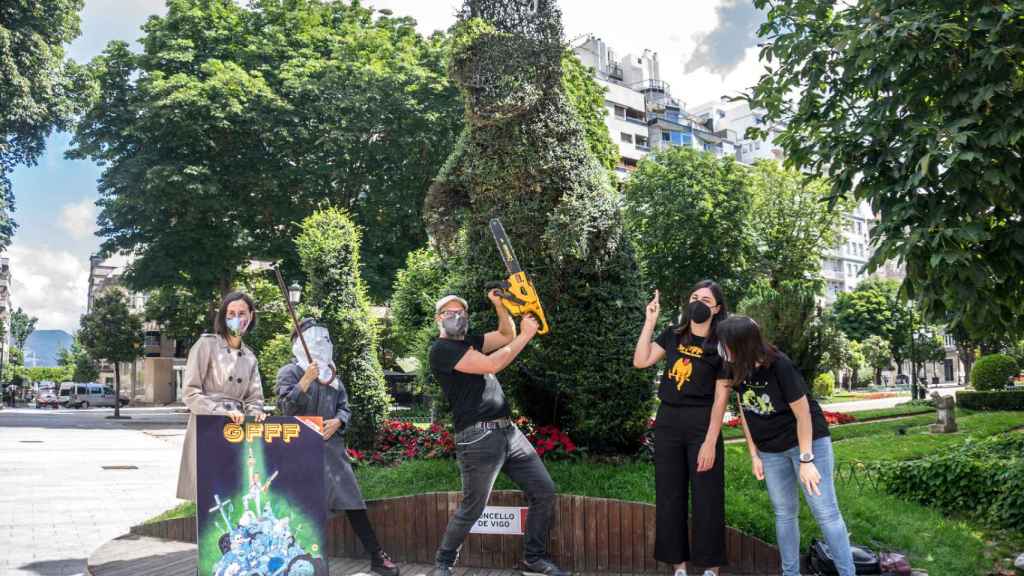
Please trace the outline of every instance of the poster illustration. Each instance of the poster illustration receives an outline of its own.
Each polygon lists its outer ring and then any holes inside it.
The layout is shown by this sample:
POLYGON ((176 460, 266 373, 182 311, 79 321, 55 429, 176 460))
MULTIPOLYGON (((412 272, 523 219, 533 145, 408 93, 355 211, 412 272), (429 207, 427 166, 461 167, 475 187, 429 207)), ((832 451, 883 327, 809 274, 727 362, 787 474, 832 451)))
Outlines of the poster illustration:
POLYGON ((201 415, 196 418, 198 566, 199 576, 328 576, 328 566, 325 551, 326 520, 324 483, 322 423, 320 418, 270 417, 260 424, 248 418, 242 425, 233 424, 227 417, 201 415))

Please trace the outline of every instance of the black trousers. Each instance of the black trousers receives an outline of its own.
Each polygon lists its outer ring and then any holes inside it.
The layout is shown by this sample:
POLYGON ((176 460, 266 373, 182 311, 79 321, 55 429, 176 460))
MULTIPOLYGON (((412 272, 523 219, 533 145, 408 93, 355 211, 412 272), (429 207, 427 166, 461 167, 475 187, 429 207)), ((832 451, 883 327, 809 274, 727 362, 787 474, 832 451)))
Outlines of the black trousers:
MULTIPOLYGON (((364 548, 372 558, 381 548, 368 517, 366 509, 350 509, 344 511, 355 533, 362 543, 364 548)), ((337 510, 332 511, 336 513, 343 511, 337 510)))
POLYGON ((692 561, 703 566, 721 566, 725 564, 724 444, 720 434, 716 444, 716 456, 713 469, 697 473, 697 458, 710 421, 711 407, 670 406, 662 403, 657 413, 655 435, 656 525, 655 559, 670 564, 692 561), (690 489, 692 488, 692 511, 690 504, 690 489), (691 511, 693 526, 688 525, 691 511))

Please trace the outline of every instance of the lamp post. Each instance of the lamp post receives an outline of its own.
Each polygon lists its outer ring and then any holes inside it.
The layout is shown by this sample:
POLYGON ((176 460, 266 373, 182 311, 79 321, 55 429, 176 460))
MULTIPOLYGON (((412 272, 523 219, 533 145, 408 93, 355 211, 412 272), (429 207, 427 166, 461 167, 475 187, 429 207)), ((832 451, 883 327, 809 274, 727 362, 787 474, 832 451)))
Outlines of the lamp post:
POLYGON ((302 290, 301 286, 297 283, 293 282, 291 286, 289 286, 288 291, 288 298, 289 302, 293 305, 300 303, 302 290))

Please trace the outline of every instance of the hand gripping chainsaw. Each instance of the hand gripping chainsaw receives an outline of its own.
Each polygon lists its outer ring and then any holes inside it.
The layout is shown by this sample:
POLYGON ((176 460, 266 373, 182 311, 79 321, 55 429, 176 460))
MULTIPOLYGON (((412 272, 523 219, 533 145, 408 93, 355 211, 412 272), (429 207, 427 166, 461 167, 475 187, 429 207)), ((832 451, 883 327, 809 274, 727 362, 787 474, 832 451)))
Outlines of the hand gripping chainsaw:
POLYGON ((499 254, 509 273, 507 280, 489 284, 488 288, 497 288, 503 305, 513 316, 521 316, 525 314, 532 314, 538 321, 539 325, 538 334, 542 335, 548 333, 549 327, 535 287, 521 267, 516 257, 502 224, 498 218, 490 220, 490 228, 496 242, 499 254))

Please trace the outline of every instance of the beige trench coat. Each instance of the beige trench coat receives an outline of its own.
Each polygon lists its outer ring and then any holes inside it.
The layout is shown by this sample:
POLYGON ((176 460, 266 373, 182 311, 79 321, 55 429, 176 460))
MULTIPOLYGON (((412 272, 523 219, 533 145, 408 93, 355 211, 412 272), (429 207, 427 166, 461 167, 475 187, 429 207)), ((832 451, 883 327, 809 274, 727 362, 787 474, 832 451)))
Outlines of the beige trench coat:
POLYGON ((231 349, 224 337, 213 334, 205 334, 191 347, 184 374, 183 391, 183 402, 191 410, 181 460, 177 492, 177 498, 196 501, 196 464, 195 415, 225 414, 231 410, 238 410, 251 417, 263 412, 263 400, 262 385, 255 354, 243 344, 240 350, 231 349))

